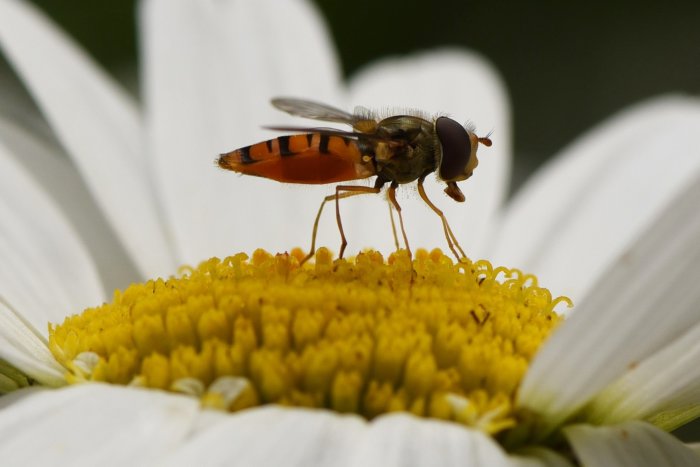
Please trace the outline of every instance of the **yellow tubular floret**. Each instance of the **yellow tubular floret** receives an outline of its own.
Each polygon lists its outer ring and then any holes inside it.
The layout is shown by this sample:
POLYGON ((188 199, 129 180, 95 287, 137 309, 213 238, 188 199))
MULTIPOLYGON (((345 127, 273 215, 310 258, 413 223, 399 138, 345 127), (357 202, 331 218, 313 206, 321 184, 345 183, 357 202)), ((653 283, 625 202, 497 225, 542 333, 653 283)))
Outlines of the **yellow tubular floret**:
POLYGON ((182 267, 179 277, 149 281, 115 292, 113 301, 66 319, 64 323, 50 328, 50 347, 57 360, 65 366, 69 382, 100 381, 181 392, 199 397, 205 406, 233 411, 268 403, 324 408, 360 414, 368 418, 394 411, 408 411, 417 415, 451 420, 494 433, 514 426, 517 416, 513 408, 516 390, 534 354, 561 318, 552 310, 558 303, 571 301, 561 297, 553 299, 548 290, 539 287, 536 277, 481 261, 456 265, 439 251, 418 251, 412 263, 403 251, 390 256, 387 261, 376 251, 368 251, 351 260, 334 260, 327 249, 318 249, 315 264, 298 265, 303 253, 272 255, 264 251, 205 261, 196 268, 182 267))

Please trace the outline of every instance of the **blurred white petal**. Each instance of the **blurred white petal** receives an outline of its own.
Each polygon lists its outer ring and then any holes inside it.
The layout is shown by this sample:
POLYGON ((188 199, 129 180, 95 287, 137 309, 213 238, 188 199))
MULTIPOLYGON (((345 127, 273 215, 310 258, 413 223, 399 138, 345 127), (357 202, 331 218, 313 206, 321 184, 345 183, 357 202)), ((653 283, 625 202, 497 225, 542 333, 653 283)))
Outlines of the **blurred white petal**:
MULTIPOLYGON (((429 197, 445 214, 458 239, 468 255, 476 259, 483 254, 483 244, 490 231, 491 224, 507 193, 511 158, 510 110, 504 83, 493 67, 483 57, 465 51, 453 50, 440 50, 401 58, 382 60, 361 70, 350 82, 352 104, 391 113, 402 109, 419 109, 431 115, 446 114, 463 123, 471 122, 477 126, 477 135, 484 136, 492 130, 494 143, 491 148, 479 147, 479 164, 472 178, 460 184, 466 196, 466 203, 456 203, 443 193, 444 183, 437 184, 435 177, 427 177, 425 186, 429 197)), ((349 239, 360 248, 370 246, 385 251, 393 251, 393 238, 390 232, 387 203, 378 201, 375 196, 362 199, 353 199, 343 204, 343 211, 351 221, 346 223, 349 239)), ((402 206, 408 237, 412 247, 440 248, 448 250, 439 218, 422 201, 412 185, 399 189, 399 202, 402 206)))
POLYGON ((497 443, 490 437, 476 430, 470 430, 453 423, 427 419, 420 419, 405 413, 397 413, 380 417, 369 424, 369 429, 365 432, 360 444, 356 448, 353 466, 478 466, 510 466, 513 462, 497 443))
POLYGON ((700 131, 700 101, 691 98, 665 97, 651 100, 632 107, 602 123, 579 139, 530 180, 520 191, 509 206, 502 225, 493 233, 494 251, 488 258, 499 264, 506 264, 537 273, 541 283, 557 293, 569 296, 578 304, 586 295, 595 281, 638 235, 643 230, 652 224, 684 185, 700 173, 697 136, 700 131))
POLYGON ((275 95, 289 95, 315 99, 340 106, 338 67, 324 25, 307 2, 292 0, 231 1, 197 0, 150 0, 145 2, 142 11, 143 60, 151 152, 155 158, 158 186, 165 203, 181 262, 195 263, 213 255, 224 256, 241 250, 250 251, 258 247, 281 251, 308 240, 313 213, 326 189, 283 187, 276 182, 237 175, 217 168, 213 162, 219 154, 276 135, 259 129, 264 124, 288 124, 291 120, 268 103, 275 95), (304 235, 289 235, 285 227, 303 225, 304 235), (309 214, 299 221, 299 211, 309 214))
POLYGON ((33 131, 35 127, 23 128, 13 120, 7 120, 0 116, 0 140, 14 156, 15 161, 25 169, 38 183, 74 227, 77 234, 86 247, 98 270, 108 295, 116 288, 122 288, 133 281, 138 275, 136 268, 92 197, 82 178, 66 157, 65 153, 55 144, 33 131))
POLYGON ((522 383, 519 398, 521 405, 534 410, 546 418, 550 428, 572 414, 598 392, 629 370, 681 336, 700 321, 696 306, 700 301, 700 289, 695 272, 700 261, 700 218, 697 214, 697 207, 700 203, 700 179, 678 194, 650 228, 602 275, 587 298, 540 349, 522 383))
POLYGON ((94 264, 77 235, 45 192, 14 160, 12 155, 0 143, 0 259, 0 294, 23 314, 24 318, 43 333, 47 333, 47 323, 61 321, 66 316, 103 301, 104 295, 94 264))
POLYGON ((693 443, 685 445, 694 452, 699 456, 700 456, 700 443, 693 443))
POLYGON ((631 369, 620 379, 597 395, 590 406, 586 408, 587 420, 597 424, 609 424, 636 419, 644 420, 653 417, 655 425, 670 431, 700 415, 700 364, 700 321, 683 334, 680 335, 669 345, 631 369))
POLYGON ((0 457, 5 465, 41 466, 50 465, 95 466, 150 465, 180 444, 187 435, 198 412, 198 401, 192 398, 155 391, 96 384, 83 384, 55 390, 40 391, 32 390, 24 397, 13 393, 14 401, 3 408, 0 420, 0 457))
POLYGON ((421 466, 426 465, 457 466, 568 465, 553 461, 559 457, 533 452, 526 456, 510 457, 487 435, 455 424, 419 418, 403 413, 390 414, 369 422, 356 415, 341 415, 329 411, 272 407, 264 407, 241 412, 217 423, 209 429, 200 429, 197 434, 163 460, 162 464, 170 466, 194 464, 264 466, 272 465, 299 466, 421 466))
POLYGON ((142 149, 143 137, 139 115, 132 99, 67 37, 39 12, 25 2, 7 0, 0 3, 0 44, 8 60, 15 68, 34 97, 60 140, 74 160, 103 211, 144 275, 149 276, 172 272, 174 266, 150 184, 148 161, 142 149))
POLYGON ((211 429, 198 429, 198 434, 164 460, 162 465, 175 466, 187 466, 202 463, 210 465, 242 465, 251 466, 274 465, 297 466, 350 465, 351 458, 358 446, 358 441, 365 429, 366 422, 357 415, 342 416, 332 412, 320 410, 293 409, 276 407, 262 407, 241 412, 217 422, 211 429))
POLYGON ((671 435, 646 423, 634 421, 611 427, 595 427, 588 425, 575 425, 565 428, 564 432, 572 446, 576 455, 583 465, 587 467, 607 467, 611 466, 628 467, 657 467, 661 466, 688 467, 697 467, 700 463, 700 456, 684 445, 671 435))
MULTIPOLYGON (((63 371, 48 350, 45 337, 48 331, 47 322, 61 322, 65 316, 104 301, 104 293, 94 265, 82 242, 52 200, 16 161, 16 157, 0 143, 0 258, 0 357, 41 383, 54 386, 64 384, 63 371)), ((20 141, 15 139, 12 145, 26 149, 36 149, 35 145, 26 146, 27 140, 20 141)), ((7 127, 2 121, 2 136, 8 136, 7 127)), ((55 177, 61 172, 53 172, 55 177)))
POLYGON ((190 436, 194 436, 199 433, 208 431, 218 423, 228 420, 231 415, 231 413, 215 409, 201 409, 199 414, 192 427, 190 434, 190 436))

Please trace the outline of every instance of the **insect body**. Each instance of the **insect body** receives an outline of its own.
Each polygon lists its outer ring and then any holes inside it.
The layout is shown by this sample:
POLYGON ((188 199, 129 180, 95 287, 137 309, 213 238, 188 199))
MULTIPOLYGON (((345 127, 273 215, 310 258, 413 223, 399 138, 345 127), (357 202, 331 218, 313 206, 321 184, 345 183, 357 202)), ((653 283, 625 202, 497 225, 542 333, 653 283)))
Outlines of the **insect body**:
POLYGON ((271 128, 283 131, 295 131, 301 134, 280 137, 238 149, 220 156, 217 163, 221 168, 289 183, 314 184, 335 183, 377 176, 374 186, 337 185, 334 195, 327 196, 320 205, 314 224, 311 249, 304 262, 313 255, 319 220, 326 202, 335 201, 337 221, 342 240, 340 254, 341 259, 347 244, 340 216, 339 199, 366 193, 379 193, 384 185, 389 184, 387 192, 389 201, 398 213, 404 242, 410 254, 399 205, 394 194, 398 185, 416 181, 420 196, 432 210, 440 216, 449 247, 458 259, 465 256, 444 215, 428 198, 423 187, 424 179, 434 171, 447 184, 446 193, 456 201, 463 202, 465 198, 456 183, 470 177, 478 162, 476 154, 479 143, 489 147, 492 141, 487 137, 477 137, 472 129, 446 117, 430 119, 420 115, 396 115, 381 119, 374 117, 368 110, 352 114, 324 104, 299 99, 279 98, 272 100, 272 104, 279 109, 296 116, 351 125, 351 131, 328 128, 302 128, 280 127, 271 128))

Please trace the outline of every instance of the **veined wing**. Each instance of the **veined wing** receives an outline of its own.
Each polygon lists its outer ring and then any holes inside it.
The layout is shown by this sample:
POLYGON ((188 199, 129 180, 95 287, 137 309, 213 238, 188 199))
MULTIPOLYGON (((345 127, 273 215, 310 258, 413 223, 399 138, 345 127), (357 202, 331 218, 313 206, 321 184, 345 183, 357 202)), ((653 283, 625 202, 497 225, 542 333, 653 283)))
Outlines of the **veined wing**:
POLYGON ((354 125, 363 118, 337 108, 328 105, 313 101, 295 98, 290 98, 280 97, 271 100, 272 105, 278 109, 295 116, 317 120, 354 125))
POLYGON ((368 133, 360 131, 347 131, 335 128, 317 127, 276 126, 264 126, 263 128, 268 130, 301 133, 314 133, 331 136, 337 136, 345 138, 351 138, 361 140, 368 140, 383 141, 389 143, 393 143, 393 138, 389 135, 381 135, 374 133, 368 133))

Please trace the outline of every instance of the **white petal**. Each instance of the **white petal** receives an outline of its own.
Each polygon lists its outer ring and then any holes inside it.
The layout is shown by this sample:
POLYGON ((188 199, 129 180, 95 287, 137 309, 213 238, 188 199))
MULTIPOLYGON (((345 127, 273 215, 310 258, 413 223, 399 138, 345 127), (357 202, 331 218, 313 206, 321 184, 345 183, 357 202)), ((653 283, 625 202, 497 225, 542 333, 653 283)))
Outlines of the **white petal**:
POLYGON ((685 445, 694 452, 699 456, 700 456, 700 443, 693 443, 685 445))
POLYGON ((653 224, 601 277, 589 296, 544 345, 535 358, 522 384, 519 397, 521 404, 544 416, 545 430, 553 427, 579 408, 599 391, 630 369, 635 367, 700 322, 697 306, 700 301, 700 289, 697 285, 697 266, 700 262, 700 218, 697 214, 697 207, 700 203, 700 179, 679 194, 653 224))
MULTIPOLYGON (((437 184, 435 177, 428 177, 425 186, 429 197, 445 214, 462 246, 470 257, 480 257, 483 253, 483 244, 491 231, 490 225, 507 192, 511 153, 510 111, 504 83, 494 68, 483 58, 473 53, 459 50, 440 50, 407 57, 383 60, 360 71, 351 81, 351 95, 353 104, 393 114, 402 109, 419 109, 431 115, 446 114, 459 121, 475 123, 481 136, 494 130, 492 148, 479 147, 479 165, 472 178, 460 184, 466 196, 466 203, 456 203, 443 193, 444 184, 437 184)), ((348 237, 360 247, 371 246, 393 251, 393 238, 390 232, 386 202, 380 202, 376 199, 354 199, 345 203, 344 210, 353 221, 347 223, 348 237)), ((411 247, 441 248, 448 250, 439 218, 426 206, 412 186, 398 190, 411 247), (407 192, 411 195, 400 195, 407 192)))
POLYGON ((493 439, 480 432, 468 429, 453 423, 427 419, 420 419, 406 413, 397 413, 381 417, 370 423, 356 451, 352 466, 507 466, 512 465, 512 461, 493 439))
POLYGON ((142 149, 142 135, 139 116, 133 101, 108 77, 68 38, 36 10, 24 2, 9 0, 0 2, 0 44, 10 62, 19 73, 61 141, 75 161, 105 214, 144 274, 169 273, 173 271, 172 257, 159 218, 159 212, 150 186, 148 161, 142 149))
POLYGON ((75 228, 78 235, 83 242, 96 265, 108 295, 117 288, 123 288, 135 280, 139 275, 134 265, 107 222, 82 179, 60 148, 55 144, 48 143, 44 133, 32 134, 36 127, 22 128, 17 123, 0 117, 0 139, 15 157, 16 162, 29 172, 75 228))
POLYGON ((591 405, 585 409, 586 420, 596 424, 609 424, 636 419, 654 419, 654 424, 668 431, 672 430, 700 415, 700 364, 700 322, 666 347, 627 372, 622 378, 596 396, 591 405))
POLYGON ((18 310, 35 327, 43 332, 47 332, 47 323, 60 321, 69 314, 79 312, 85 307, 101 303, 104 298, 103 291, 95 267, 79 238, 51 200, 36 183, 18 165, 2 144, 0 144, 0 259, 0 294, 18 310))
POLYGON ((0 457, 5 465, 43 466, 48 465, 93 466, 152 465, 154 460, 169 452, 185 438, 198 412, 198 400, 161 392, 95 384, 86 384, 49 391, 32 391, 24 397, 15 396, 14 402, 3 409, 0 419, 0 457))
POLYGON ((225 255, 262 246, 272 250, 284 250, 308 240, 312 219, 324 189, 290 189, 271 181, 239 176, 216 168, 212 162, 219 154, 276 135, 260 129, 261 125, 288 124, 293 121, 271 107, 269 99, 279 94, 306 97, 340 105, 338 69, 324 26, 308 2, 297 0, 216 1, 212 0, 152 0, 144 2, 142 29, 145 41, 145 88, 151 137, 151 150, 155 157, 159 184, 182 262, 194 263, 213 255, 225 255), (293 234, 297 225, 303 234, 293 234))
POLYGON ((557 295, 567 295, 579 304, 599 276, 646 227, 650 226, 682 187, 700 172, 700 159, 697 152, 697 135, 700 130, 700 101, 691 98, 665 97, 645 102, 624 111, 585 134, 530 180, 515 197, 493 239, 496 245, 490 260, 538 273, 539 280, 557 295))
POLYGON ((454 424, 418 418, 405 414, 394 414, 381 417, 370 423, 354 415, 340 415, 329 411, 267 407, 237 413, 223 421, 219 421, 208 430, 203 430, 163 461, 163 465, 171 466, 196 464, 217 465, 274 466, 278 465, 311 467, 316 466, 447 466, 554 465, 540 463, 532 458, 510 458, 494 441, 484 434, 454 424))
POLYGON ((671 435, 645 423, 639 422, 629 422, 613 427, 595 427, 588 425, 576 425, 565 428, 564 432, 581 463, 587 467, 607 467, 611 466, 628 467, 648 467, 668 466, 681 467, 685 466, 696 467, 700 464, 700 457, 671 435))
POLYGON ((207 409, 202 409, 199 413, 190 433, 190 436, 194 436, 199 433, 207 431, 217 424, 230 418, 230 414, 221 410, 207 409))
POLYGON ((237 413, 217 422, 208 429, 199 428, 198 434, 164 460, 163 465, 172 466, 208 465, 283 466, 331 466, 350 465, 350 459, 357 447, 358 439, 365 430, 365 422, 357 416, 340 416, 329 411, 264 407, 237 413))
POLYGON ((46 338, 21 316, 13 306, 0 295, 0 359, 9 363, 26 375, 47 386, 61 386, 65 384, 64 374, 65 370, 60 366, 49 351, 46 338))
POLYGON ((9 407, 14 404, 21 400, 26 398, 32 395, 44 392, 51 391, 52 389, 47 388, 39 386, 31 386, 3 395, 0 399, 0 410, 3 410, 7 407, 9 407))

